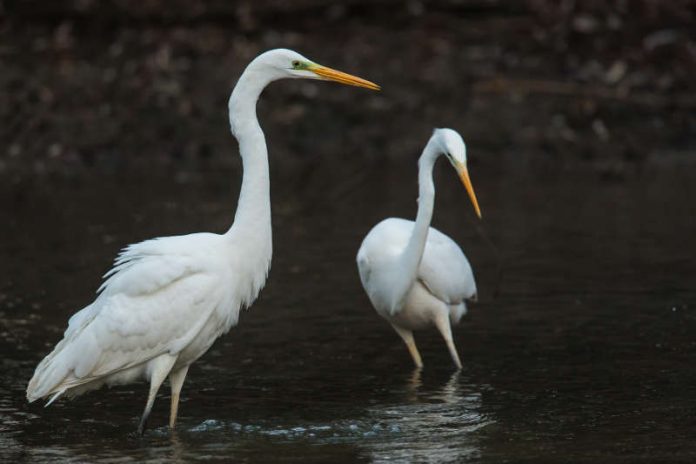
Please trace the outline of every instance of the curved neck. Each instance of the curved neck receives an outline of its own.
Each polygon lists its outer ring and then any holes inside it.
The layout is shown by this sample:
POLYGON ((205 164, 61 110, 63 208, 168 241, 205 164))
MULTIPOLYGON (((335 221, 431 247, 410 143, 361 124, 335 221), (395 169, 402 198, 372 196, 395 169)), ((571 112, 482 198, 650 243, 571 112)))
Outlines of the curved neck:
POLYGON ((416 278, 426 243, 434 207, 435 189, 432 174, 434 165, 439 153, 438 149, 432 144, 428 142, 419 160, 419 186, 418 209, 415 223, 408 243, 398 260, 397 265, 398 281, 394 287, 396 294, 394 304, 398 306, 402 305, 416 278))
POLYGON ((253 61, 243 73, 231 94, 229 101, 229 115, 231 131, 238 141, 243 167, 243 177, 234 221, 227 234, 248 234, 256 239, 252 243, 267 242, 262 244, 270 252, 271 230, 270 182, 269 175, 268 156, 265 138, 258 121, 256 113, 256 103, 265 86, 269 84, 271 79, 256 71, 253 61))

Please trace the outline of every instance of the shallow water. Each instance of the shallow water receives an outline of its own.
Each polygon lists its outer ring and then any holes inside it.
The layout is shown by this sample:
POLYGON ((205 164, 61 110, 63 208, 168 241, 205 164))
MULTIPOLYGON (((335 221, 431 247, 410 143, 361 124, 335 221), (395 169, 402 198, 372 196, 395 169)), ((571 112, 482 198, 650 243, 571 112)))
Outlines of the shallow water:
POLYGON ((696 421, 696 296, 694 254, 696 188, 689 174, 693 166, 663 166, 653 163, 622 180, 604 180, 594 173, 491 157, 470 167, 485 219, 476 223, 465 193, 447 167, 438 166, 435 225, 461 243, 476 270, 480 299, 454 333, 465 368, 456 374, 444 345, 433 330, 416 334, 426 367, 422 372, 414 371, 403 343, 375 313, 360 288, 353 258, 363 235, 386 214, 412 217, 415 213, 415 166, 349 166, 342 170, 318 168, 299 183, 295 173, 273 172, 275 254, 271 275, 259 301, 241 316, 241 322, 191 368, 183 393, 178 430, 171 436, 167 430, 168 390, 163 387, 150 420, 152 428, 141 438, 133 435, 146 395, 145 383, 94 392, 73 401, 60 401, 48 408, 24 402, 24 388, 36 364, 58 340, 70 314, 89 302, 102 274, 121 245, 158 235, 225 229, 232 217, 237 173, 208 172, 192 176, 156 176, 32 181, 2 187, 2 211, 10 211, 8 226, 2 229, 0 303, 3 363, 0 386, 0 456, 4 461, 121 462, 220 460, 275 462, 692 462, 696 456, 693 432, 696 421))

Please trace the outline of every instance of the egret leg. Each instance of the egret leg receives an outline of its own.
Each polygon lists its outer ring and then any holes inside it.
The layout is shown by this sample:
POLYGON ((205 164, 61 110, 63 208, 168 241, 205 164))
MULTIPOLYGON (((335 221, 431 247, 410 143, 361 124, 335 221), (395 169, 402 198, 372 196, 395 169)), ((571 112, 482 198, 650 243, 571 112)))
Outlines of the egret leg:
POLYGON ((171 394, 170 418, 169 425, 170 429, 174 429, 175 427, 177 417, 180 394, 182 388, 186 377, 189 366, 186 366, 170 374, 171 394))
POLYGON ((448 311, 442 311, 435 319, 435 323, 446 343, 453 361, 457 368, 461 370, 462 366, 458 353, 454 344, 448 311))
POLYGON ((415 343, 412 331, 401 328, 396 325, 392 324, 392 326, 397 333, 402 338, 406 345, 413 359, 415 366, 419 369, 423 367, 422 359, 415 343))
POLYGON ((166 354, 152 360, 153 364, 151 368, 150 379, 150 387, 147 402, 140 422, 138 428, 138 434, 142 436, 146 428, 148 418, 152 409, 157 392, 169 373, 177 358, 170 355, 166 354))

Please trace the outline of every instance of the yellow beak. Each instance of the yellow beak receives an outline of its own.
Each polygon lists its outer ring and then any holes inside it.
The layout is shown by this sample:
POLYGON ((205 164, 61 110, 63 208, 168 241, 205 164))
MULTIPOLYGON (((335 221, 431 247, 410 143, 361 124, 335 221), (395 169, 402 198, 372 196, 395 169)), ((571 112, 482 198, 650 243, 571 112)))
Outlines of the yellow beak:
POLYGON ((473 205, 476 213, 479 218, 481 218, 481 213, 475 193, 467 170, 466 166, 462 164, 458 164, 456 167, 460 178, 465 187, 473 205))
POLYGON ((306 69, 325 79, 337 82, 343 84, 367 88, 373 90, 381 90, 380 86, 370 81, 330 68, 313 63, 308 65, 306 69))

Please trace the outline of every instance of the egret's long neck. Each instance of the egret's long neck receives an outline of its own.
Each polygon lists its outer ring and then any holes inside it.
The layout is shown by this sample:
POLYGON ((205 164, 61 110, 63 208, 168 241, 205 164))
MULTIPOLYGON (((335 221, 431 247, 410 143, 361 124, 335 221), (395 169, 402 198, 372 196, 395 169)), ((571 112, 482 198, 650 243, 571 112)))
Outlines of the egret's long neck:
POLYGON ((431 143, 427 144, 419 160, 419 186, 418 209, 415 224, 409 241, 398 261, 398 281, 395 286, 396 297, 393 303, 398 306, 402 303, 416 278, 418 269, 424 250, 433 213, 435 190, 432 174, 434 164, 439 154, 438 149, 431 143))
POLYGON ((271 215, 269 170, 267 149, 264 135, 256 115, 256 103, 263 89, 271 80, 255 70, 253 61, 241 76, 229 99, 229 114, 231 130, 238 141, 243 165, 243 178, 234 221, 227 235, 240 234, 250 239, 246 242, 251 246, 260 246, 270 259, 271 247, 271 215))

